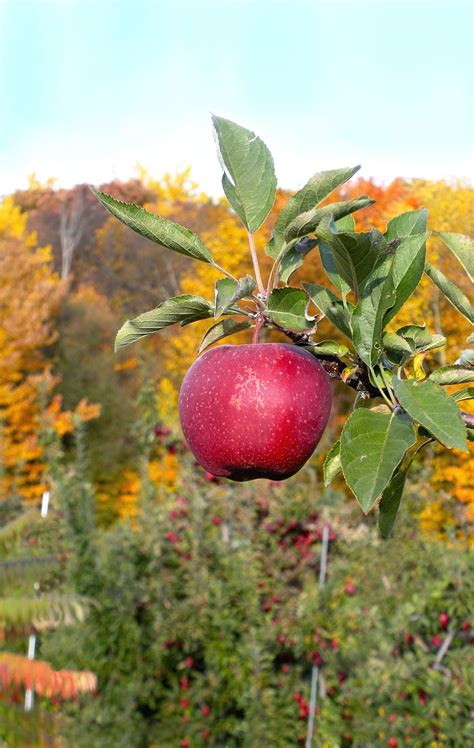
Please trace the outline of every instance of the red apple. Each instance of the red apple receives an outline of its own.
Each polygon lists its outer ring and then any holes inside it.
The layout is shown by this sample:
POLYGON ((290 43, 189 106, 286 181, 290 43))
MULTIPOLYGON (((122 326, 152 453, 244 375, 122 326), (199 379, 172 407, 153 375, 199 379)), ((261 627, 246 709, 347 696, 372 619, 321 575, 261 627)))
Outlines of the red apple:
POLYGON ((289 344, 268 343, 233 346, 225 345, 210 350, 197 359, 185 375, 179 397, 179 415, 186 440, 197 461, 210 473, 237 481, 245 481, 260 478, 283 480, 295 474, 309 459, 324 432, 331 408, 331 394, 329 378, 319 363, 308 351, 289 344))

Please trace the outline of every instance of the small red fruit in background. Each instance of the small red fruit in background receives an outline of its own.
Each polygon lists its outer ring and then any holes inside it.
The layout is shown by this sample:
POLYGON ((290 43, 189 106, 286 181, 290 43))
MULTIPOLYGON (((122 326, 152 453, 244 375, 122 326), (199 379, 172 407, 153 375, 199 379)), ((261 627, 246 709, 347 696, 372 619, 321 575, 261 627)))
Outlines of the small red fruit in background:
POLYGON ((397 738, 395 737, 390 737, 387 743, 388 748, 397 748, 398 744, 397 738))
POLYGON ((445 629, 447 628, 449 621, 449 617, 447 613, 446 612, 442 612, 439 617, 439 621, 442 628, 445 629))
POLYGON ((470 630, 471 628, 471 626, 469 622, 468 621, 464 621, 462 625, 462 630, 466 632, 470 630))
POLYGON ((329 378, 320 364, 309 352, 295 346, 283 343, 256 344, 234 346, 224 345, 210 350, 196 360, 184 377, 179 398, 179 413, 184 436, 197 461, 210 473, 238 481, 245 481, 260 478, 283 480, 293 475, 305 464, 318 444, 326 426, 331 407, 331 392, 329 378))
POLYGON ((442 643, 442 639, 437 635, 434 635, 431 639, 431 643, 434 648, 438 648, 440 647, 442 643))
POLYGON ((352 582, 348 582, 345 586, 345 593, 349 596, 353 596, 357 593, 357 588, 356 584, 352 582))
POLYGON ((405 635, 405 640, 407 644, 412 644, 414 640, 412 635, 410 632, 406 632, 405 635))
POLYGON ((208 705, 204 705, 201 710, 202 716, 207 717, 210 715, 211 710, 209 706, 208 705))
POLYGON ((154 428, 154 433, 156 438, 166 437, 170 435, 171 434, 171 430, 167 427, 156 425, 154 428))

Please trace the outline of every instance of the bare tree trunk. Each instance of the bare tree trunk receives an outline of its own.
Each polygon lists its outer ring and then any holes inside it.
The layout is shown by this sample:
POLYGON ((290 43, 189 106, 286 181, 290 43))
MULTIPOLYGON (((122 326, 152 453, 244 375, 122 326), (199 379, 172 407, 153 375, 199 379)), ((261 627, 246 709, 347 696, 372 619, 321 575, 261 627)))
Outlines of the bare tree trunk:
POLYGON ((60 241, 62 262, 61 265, 61 279, 66 280, 71 271, 73 255, 79 243, 85 227, 85 220, 83 198, 81 192, 76 192, 74 196, 69 211, 68 209, 66 199, 63 203, 60 219, 59 235, 60 241))

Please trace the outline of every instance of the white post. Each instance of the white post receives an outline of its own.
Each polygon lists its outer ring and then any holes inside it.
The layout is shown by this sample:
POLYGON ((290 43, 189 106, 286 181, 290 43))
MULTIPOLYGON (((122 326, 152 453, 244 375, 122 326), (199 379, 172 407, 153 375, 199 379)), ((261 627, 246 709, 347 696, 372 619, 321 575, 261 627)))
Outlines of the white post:
MULTIPOLYGON (((309 708, 308 725, 305 748, 311 748, 313 736, 318 686, 319 666, 313 664, 311 679, 311 687, 309 708)), ((319 581, 320 588, 325 585, 327 567, 328 548, 329 536, 329 527, 325 524, 323 531, 322 543, 320 560, 319 581)))
MULTIPOLYGON (((30 661, 35 658, 35 654, 37 639, 36 633, 29 635, 27 657, 30 661)), ((27 689, 25 693, 24 709, 27 713, 32 710, 34 703, 34 689, 27 689)), ((45 491, 42 496, 41 511, 40 513, 42 518, 46 517, 48 512, 50 496, 50 491, 45 491)))

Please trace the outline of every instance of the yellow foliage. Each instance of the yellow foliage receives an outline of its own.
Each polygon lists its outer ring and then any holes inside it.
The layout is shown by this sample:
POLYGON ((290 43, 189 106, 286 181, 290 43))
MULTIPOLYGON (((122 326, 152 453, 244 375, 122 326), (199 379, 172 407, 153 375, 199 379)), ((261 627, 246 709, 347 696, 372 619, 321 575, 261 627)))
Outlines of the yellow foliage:
MULTIPOLYGON (((156 490, 156 496, 159 500, 163 499, 167 492, 172 492, 176 490, 179 467, 178 459, 174 453, 166 452, 151 460, 147 465, 148 479, 156 490)), ((142 486, 142 482, 137 472, 128 469, 123 472, 118 488, 118 496, 115 504, 120 517, 136 517, 138 512, 138 502, 142 486)), ((110 502, 110 495, 105 492, 102 498, 104 504, 110 502)))
MULTIPOLYGON (((56 339, 53 322, 65 289, 59 278, 51 269, 51 251, 49 247, 36 247, 34 234, 26 234, 26 219, 9 197, 0 203, 0 276, 2 280, 0 288, 0 459, 2 466, 0 488, 0 496, 6 496, 12 489, 28 500, 37 498, 45 488, 43 481, 44 466, 42 462, 43 449, 39 441, 39 434, 44 426, 43 419, 61 435, 70 432, 73 427, 73 414, 61 411, 61 397, 50 397, 59 380, 51 374, 42 351, 56 339)), ((98 410, 82 402, 77 409, 77 418, 86 419, 96 416, 98 410)))
MULTIPOLYGON (((437 450, 434 461, 433 486, 437 500, 424 510, 420 519, 422 528, 441 537, 447 537, 454 526, 457 537, 468 537, 474 521, 474 446, 469 442, 470 450, 468 454, 455 451, 437 450)), ((444 181, 432 182, 418 180, 412 184, 419 201, 429 209, 429 227, 437 230, 461 233, 474 236, 474 190, 463 182, 448 183, 444 181)), ((438 364, 454 363, 471 329, 469 322, 456 311, 440 294, 426 277, 415 297, 410 301, 409 310, 421 320, 424 316, 430 329, 446 336, 449 341, 444 354, 438 355, 438 364)), ((428 250, 429 260, 434 263, 469 296, 473 290, 464 269, 437 238, 429 241, 428 250)), ((462 402, 462 410, 473 412, 474 408, 472 402, 462 402)))

